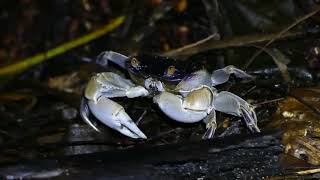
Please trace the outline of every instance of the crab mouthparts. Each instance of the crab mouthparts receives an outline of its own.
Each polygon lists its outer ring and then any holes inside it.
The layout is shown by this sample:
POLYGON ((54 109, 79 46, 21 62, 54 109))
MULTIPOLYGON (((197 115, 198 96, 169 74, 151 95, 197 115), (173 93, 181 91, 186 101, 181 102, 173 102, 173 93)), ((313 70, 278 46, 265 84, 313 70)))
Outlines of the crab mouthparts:
POLYGON ((152 91, 155 92, 160 92, 164 91, 164 87, 162 82, 158 80, 151 77, 150 77, 146 79, 144 84, 147 89, 152 91))

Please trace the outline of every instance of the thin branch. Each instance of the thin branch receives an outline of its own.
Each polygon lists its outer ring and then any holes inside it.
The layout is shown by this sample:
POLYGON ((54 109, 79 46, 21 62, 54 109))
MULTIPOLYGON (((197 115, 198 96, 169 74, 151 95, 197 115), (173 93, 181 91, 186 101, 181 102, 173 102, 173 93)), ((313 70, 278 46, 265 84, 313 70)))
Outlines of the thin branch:
POLYGON ((64 53, 70 50, 85 44, 102 36, 108 33, 118 27, 124 22, 125 18, 125 16, 121 16, 117 18, 116 18, 106 25, 97 30, 93 32, 76 39, 70 41, 60 45, 45 52, 39 53, 34 56, 27 58, 10 65, 0 68, 0 77, 5 76, 13 75, 21 72, 31 67, 44 61, 64 53))
POLYGON ((284 100, 284 98, 278 98, 276 99, 268 100, 258 103, 254 104, 254 106, 259 106, 272 103, 278 102, 284 100))
MULTIPOLYGON (((162 54, 163 56, 176 57, 186 57, 199 53, 211 50, 217 49, 221 49, 235 47, 250 46, 253 44, 261 43, 272 40, 274 36, 278 34, 278 32, 276 33, 264 34, 246 35, 228 38, 221 40, 217 41, 212 38, 213 35, 210 36, 189 45, 184 46, 180 48, 169 51, 162 54)), ((295 32, 291 31, 293 32, 287 32, 280 37, 280 39, 284 39, 291 38, 303 35, 305 33, 301 32, 295 32)))
POLYGON ((320 6, 313 11, 299 18, 294 22, 287 27, 281 31, 276 35, 261 49, 254 54, 243 67, 242 69, 246 69, 254 60, 257 56, 261 54, 265 49, 265 48, 275 41, 280 38, 284 35, 290 30, 302 22, 308 19, 313 16, 320 11, 320 6))
POLYGON ((209 36, 194 43, 190 44, 187 45, 180 48, 176 49, 173 50, 162 54, 164 56, 175 56, 177 54, 185 52, 183 51, 188 51, 188 50, 196 47, 215 38, 217 34, 213 34, 209 36))
POLYGON ((296 172, 296 174, 300 175, 304 175, 311 174, 320 173, 320 168, 316 168, 318 169, 312 169, 300 171, 296 172))
POLYGON ((314 113, 319 117, 320 117, 320 111, 319 109, 315 107, 311 104, 302 98, 291 93, 288 94, 288 95, 294 98, 307 107, 314 113))

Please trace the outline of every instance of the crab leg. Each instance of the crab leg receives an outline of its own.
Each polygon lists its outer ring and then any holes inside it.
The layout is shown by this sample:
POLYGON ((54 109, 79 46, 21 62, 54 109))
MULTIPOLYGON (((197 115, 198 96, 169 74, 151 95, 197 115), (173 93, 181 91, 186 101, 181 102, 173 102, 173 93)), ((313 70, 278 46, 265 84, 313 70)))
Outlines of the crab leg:
POLYGON ((209 139, 213 138, 215 131, 217 127, 216 120, 216 113, 214 109, 212 109, 212 110, 208 116, 202 121, 205 123, 206 123, 206 127, 207 131, 205 133, 202 137, 202 139, 209 139))
POLYGON ((214 109, 225 113, 237 116, 243 117, 245 121, 248 128, 253 132, 260 132, 260 130, 257 125, 257 119, 253 106, 247 103, 246 101, 232 93, 226 91, 222 91, 214 96, 213 103, 214 109))
POLYGON ((126 64, 125 66, 127 59, 128 61, 128 57, 119 53, 111 51, 104 51, 106 52, 102 52, 98 57, 96 61, 98 64, 104 67, 106 67, 108 66, 108 62, 110 61, 117 64, 118 65, 124 69, 125 69, 126 64))
POLYGON ((211 77, 212 83, 213 86, 217 85, 222 84, 228 81, 231 74, 234 74, 236 77, 244 79, 253 79, 253 76, 252 76, 248 74, 242 70, 235 67, 231 65, 229 65, 224 68, 216 70, 213 72, 211 77))

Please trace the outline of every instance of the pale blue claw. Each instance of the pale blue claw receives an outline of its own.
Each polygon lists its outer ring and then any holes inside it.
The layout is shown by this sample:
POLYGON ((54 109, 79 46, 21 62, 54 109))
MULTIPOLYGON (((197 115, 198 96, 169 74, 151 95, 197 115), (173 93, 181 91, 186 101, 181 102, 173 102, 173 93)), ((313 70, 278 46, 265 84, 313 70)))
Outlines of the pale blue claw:
POLYGON ((140 130, 127 114, 122 106, 108 98, 121 97, 126 97, 131 98, 143 96, 147 96, 149 93, 145 88, 141 86, 137 86, 130 81, 117 74, 110 72, 105 72, 103 73, 99 73, 92 77, 88 83, 84 93, 84 97, 81 103, 80 110, 80 114, 83 120, 93 128, 97 131, 99 131, 97 127, 90 121, 89 116, 90 112, 99 120, 106 125, 118 131, 123 134, 132 138, 141 138, 145 139, 146 137, 140 130))
POLYGON ((144 133, 140 130, 128 115, 125 111, 123 107, 117 103, 105 97, 100 97, 96 103, 93 101, 88 101, 88 104, 91 111, 93 115, 103 123, 111 128, 116 130, 123 134, 132 138, 141 138, 145 139, 147 138, 144 133))
POLYGON ((81 100, 80 109, 80 115, 83 120, 90 126, 95 130, 99 132, 100 130, 91 122, 89 118, 90 112, 88 104, 88 100, 87 99, 83 97, 81 100))

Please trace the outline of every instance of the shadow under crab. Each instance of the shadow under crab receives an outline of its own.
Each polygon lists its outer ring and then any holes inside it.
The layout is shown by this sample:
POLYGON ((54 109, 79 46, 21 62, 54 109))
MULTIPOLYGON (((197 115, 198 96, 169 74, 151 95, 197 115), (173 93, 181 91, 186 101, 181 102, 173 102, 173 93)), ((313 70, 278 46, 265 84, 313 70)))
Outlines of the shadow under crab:
POLYGON ((81 116, 90 126, 99 131, 89 118, 90 112, 100 121, 111 128, 116 130, 123 134, 132 138, 141 138, 146 139, 147 137, 137 126, 121 105, 110 99, 120 97, 134 98, 139 97, 150 97, 167 116, 176 121, 186 123, 193 123, 203 121, 206 125, 207 130, 203 136, 205 139, 213 137, 216 127, 216 114, 215 110, 243 118, 249 130, 253 132, 260 132, 257 123, 257 118, 253 106, 238 96, 227 91, 223 91, 219 92, 214 86, 227 82, 231 74, 243 79, 252 79, 252 76, 233 66, 228 66, 224 68, 216 70, 211 74, 203 69, 197 70, 190 73, 181 65, 169 58, 151 55, 141 55, 129 57, 123 55, 112 51, 106 51, 100 57, 98 63, 106 66, 111 61, 128 70, 132 81, 112 72, 104 72, 94 75, 89 82, 85 90, 80 109, 81 116))

